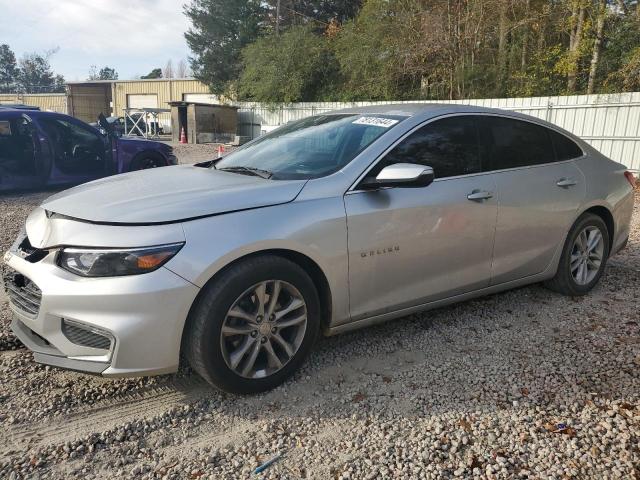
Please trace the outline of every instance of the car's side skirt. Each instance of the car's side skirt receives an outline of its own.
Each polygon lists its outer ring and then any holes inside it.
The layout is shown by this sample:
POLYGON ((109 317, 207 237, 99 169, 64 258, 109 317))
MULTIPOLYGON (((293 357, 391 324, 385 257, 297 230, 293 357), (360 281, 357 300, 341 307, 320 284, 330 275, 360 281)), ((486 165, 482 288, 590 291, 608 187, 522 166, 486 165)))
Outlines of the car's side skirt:
POLYGON ((332 327, 326 330, 325 335, 331 336, 385 322, 419 312, 433 309, 496 293, 547 280, 551 278, 555 275, 555 268, 551 272, 548 269, 541 273, 520 279, 505 283, 488 287, 463 294, 427 303, 405 308, 391 312, 332 327))

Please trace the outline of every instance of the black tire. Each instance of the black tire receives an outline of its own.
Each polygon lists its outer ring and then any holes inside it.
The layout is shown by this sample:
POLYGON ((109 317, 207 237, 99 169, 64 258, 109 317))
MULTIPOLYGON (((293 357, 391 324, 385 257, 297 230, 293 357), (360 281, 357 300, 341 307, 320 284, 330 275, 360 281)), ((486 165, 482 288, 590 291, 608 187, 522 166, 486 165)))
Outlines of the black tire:
POLYGON ((590 292, 600 279, 604 271, 610 251, 610 240, 607 226, 601 217, 590 213, 585 213, 575 222, 568 235, 564 245, 557 272, 554 278, 544 283, 544 285, 551 290, 569 296, 583 296, 590 292), (604 249, 603 258, 597 271, 594 277, 591 281, 584 285, 579 284, 574 278, 571 272, 571 254, 578 235, 587 227, 596 227, 600 232, 603 238, 604 244, 604 249))
POLYGON ((318 335, 320 324, 320 304, 317 291, 312 280, 300 266, 284 258, 273 255, 266 255, 246 259, 233 265, 204 287, 191 310, 185 329, 183 340, 183 351, 187 360, 193 369, 213 386, 230 393, 249 394, 269 390, 281 384, 297 370, 308 355, 318 335), (307 325, 302 342, 297 351, 281 369, 271 375, 261 378, 246 378, 233 371, 227 364, 224 358, 220 341, 222 326, 227 313, 234 303, 245 291, 258 283, 269 280, 280 280, 293 285, 301 294, 306 304, 307 312, 307 325))
POLYGON ((166 161, 159 155, 147 153, 148 154, 142 154, 134 159, 131 165, 130 171, 136 171, 154 168, 162 167, 167 165, 166 161))

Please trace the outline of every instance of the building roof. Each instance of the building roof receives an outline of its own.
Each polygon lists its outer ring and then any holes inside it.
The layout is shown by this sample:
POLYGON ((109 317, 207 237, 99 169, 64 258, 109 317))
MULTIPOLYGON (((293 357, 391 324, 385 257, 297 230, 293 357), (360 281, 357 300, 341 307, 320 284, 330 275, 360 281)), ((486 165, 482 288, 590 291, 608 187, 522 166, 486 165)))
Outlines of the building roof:
POLYGON ((180 81, 194 81, 199 82, 197 79, 189 77, 191 78, 169 78, 147 79, 137 79, 119 80, 121 79, 113 80, 96 80, 74 81, 70 81, 66 82, 66 85, 84 85, 101 84, 124 83, 151 82, 157 82, 180 81))

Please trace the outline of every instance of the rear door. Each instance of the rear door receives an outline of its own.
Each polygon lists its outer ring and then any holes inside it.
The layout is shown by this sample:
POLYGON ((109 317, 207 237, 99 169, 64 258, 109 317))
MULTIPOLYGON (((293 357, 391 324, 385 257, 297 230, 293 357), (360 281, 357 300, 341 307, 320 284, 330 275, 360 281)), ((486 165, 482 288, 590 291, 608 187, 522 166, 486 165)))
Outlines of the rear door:
POLYGON ((491 284, 495 285, 541 273, 548 267, 557 249, 562 247, 568 230, 585 195, 585 182, 582 174, 571 158, 582 154, 582 150, 564 135, 532 122, 499 116, 480 116, 479 121, 485 161, 488 170, 494 172, 498 196, 498 210, 491 284))
POLYGON ((425 188, 389 188, 372 191, 354 190, 345 195, 348 231, 350 307, 353 321, 487 287, 490 281, 491 263, 497 207, 493 176, 482 172, 477 131, 473 116, 453 116, 431 122, 411 133, 382 158, 367 175, 374 177, 386 166, 396 163, 415 163, 433 167, 436 180, 425 188))

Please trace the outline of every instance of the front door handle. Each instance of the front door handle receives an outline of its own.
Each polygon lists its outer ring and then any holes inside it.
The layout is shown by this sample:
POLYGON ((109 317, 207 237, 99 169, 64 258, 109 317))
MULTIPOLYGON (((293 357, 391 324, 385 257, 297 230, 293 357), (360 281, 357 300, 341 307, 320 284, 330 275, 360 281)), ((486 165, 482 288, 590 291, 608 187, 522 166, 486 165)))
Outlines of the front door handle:
POLYGON ((472 191, 467 197, 468 200, 473 201, 481 201, 490 199, 494 196, 492 192, 477 190, 472 191))
POLYGON ((556 186, 565 188, 577 185, 577 181, 573 179, 569 178, 561 178, 561 179, 557 181, 556 186))

